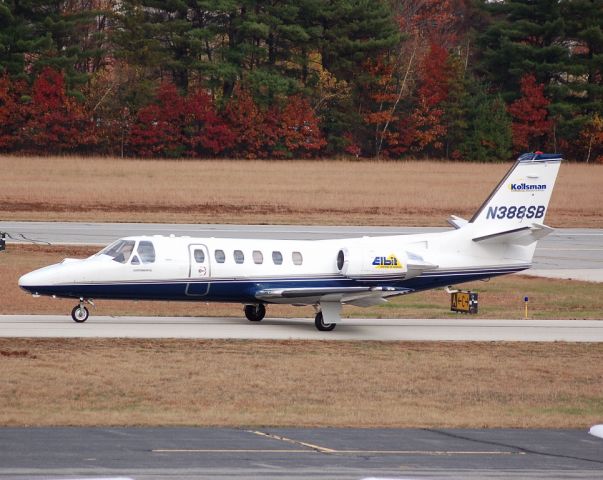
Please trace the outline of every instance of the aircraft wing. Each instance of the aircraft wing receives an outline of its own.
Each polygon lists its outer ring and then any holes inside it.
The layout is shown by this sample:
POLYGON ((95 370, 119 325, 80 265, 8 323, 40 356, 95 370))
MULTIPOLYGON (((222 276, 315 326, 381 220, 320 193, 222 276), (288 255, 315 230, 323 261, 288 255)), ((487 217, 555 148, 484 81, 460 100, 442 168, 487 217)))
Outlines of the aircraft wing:
POLYGON ((366 306, 375 305, 386 302, 388 297, 410 293, 412 289, 405 288, 385 287, 303 287, 299 288, 267 289, 257 291, 255 295, 257 299, 272 302, 279 303, 279 300, 288 299, 300 299, 300 303, 329 302, 337 302, 359 306, 366 306))

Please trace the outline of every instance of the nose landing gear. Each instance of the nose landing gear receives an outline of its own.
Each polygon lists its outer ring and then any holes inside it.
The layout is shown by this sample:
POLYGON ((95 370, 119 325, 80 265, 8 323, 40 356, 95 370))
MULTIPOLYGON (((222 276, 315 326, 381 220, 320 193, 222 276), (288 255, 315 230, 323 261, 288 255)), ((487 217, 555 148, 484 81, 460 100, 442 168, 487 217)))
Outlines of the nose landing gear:
POLYGON ((86 306, 84 306, 84 303, 87 303, 91 305, 94 305, 91 299, 85 300, 81 297, 79 304, 74 307, 71 312, 71 316, 74 321, 78 323, 82 323, 86 321, 89 316, 89 312, 86 306))

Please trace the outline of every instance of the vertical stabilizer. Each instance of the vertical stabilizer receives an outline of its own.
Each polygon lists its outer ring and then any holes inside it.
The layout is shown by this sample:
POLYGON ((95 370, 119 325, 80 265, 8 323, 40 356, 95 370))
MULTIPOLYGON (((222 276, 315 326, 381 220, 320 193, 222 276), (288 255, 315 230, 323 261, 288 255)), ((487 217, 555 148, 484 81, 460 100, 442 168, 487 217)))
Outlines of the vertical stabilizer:
POLYGON ((549 203, 562 158, 560 154, 527 153, 520 156, 517 161, 475 214, 469 222, 484 231, 505 231, 544 223, 549 203))

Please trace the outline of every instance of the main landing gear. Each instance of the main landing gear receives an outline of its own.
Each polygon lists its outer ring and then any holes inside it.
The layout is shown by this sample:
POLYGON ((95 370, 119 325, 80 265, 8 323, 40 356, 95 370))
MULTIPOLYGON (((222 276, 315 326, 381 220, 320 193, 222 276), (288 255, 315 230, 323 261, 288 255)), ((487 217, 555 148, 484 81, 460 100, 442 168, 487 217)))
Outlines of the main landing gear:
POLYGON ((84 307, 84 302, 94 305, 91 300, 85 300, 81 297, 79 304, 74 307, 71 312, 71 316, 74 321, 78 323, 83 323, 88 319, 89 315, 89 311, 85 305, 84 307))
MULTIPOLYGON (((322 302, 319 304, 315 305, 317 312, 315 316, 315 327, 320 331, 332 331, 336 326, 337 321, 340 321, 341 303, 337 302, 322 302)), ((245 315, 248 320, 254 322, 258 322, 262 320, 266 313, 266 309, 265 305, 260 303, 261 304, 253 304, 245 305, 244 310, 245 315)))
POLYGON ((336 327, 336 323, 325 323, 324 321, 323 312, 321 311, 316 314, 315 319, 315 324, 316 328, 320 331, 331 331, 336 327))
POLYGON ((266 309, 264 304, 252 304, 250 305, 245 305, 244 311, 246 318, 250 321, 257 322, 261 321, 264 317, 266 313, 266 309))

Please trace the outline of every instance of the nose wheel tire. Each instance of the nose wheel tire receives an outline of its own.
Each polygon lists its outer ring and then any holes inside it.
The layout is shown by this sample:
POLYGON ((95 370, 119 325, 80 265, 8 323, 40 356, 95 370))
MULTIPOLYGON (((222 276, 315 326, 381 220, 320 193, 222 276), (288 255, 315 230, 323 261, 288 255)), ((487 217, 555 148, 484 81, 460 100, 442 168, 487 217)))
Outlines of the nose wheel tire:
POLYGON ((88 309, 84 306, 77 305, 72 309, 71 314, 71 316, 74 321, 78 323, 82 323, 86 321, 89 317, 89 313, 88 309))
POLYGON ((331 331, 336 327, 336 323, 325 323, 324 321, 323 314, 322 312, 318 312, 315 317, 315 324, 316 328, 320 331, 331 331))
POLYGON ((245 305, 244 311, 246 318, 250 321, 256 322, 261 321, 264 317, 266 313, 266 308, 262 303, 257 305, 245 305))

